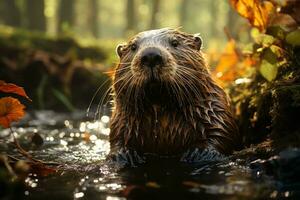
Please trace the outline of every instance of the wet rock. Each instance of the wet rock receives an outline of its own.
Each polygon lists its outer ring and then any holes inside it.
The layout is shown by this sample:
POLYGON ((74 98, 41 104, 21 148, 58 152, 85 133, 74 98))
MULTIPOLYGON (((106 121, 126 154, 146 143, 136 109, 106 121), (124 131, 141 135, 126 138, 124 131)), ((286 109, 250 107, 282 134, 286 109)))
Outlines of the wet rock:
POLYGON ((37 146, 38 146, 38 147, 43 145, 44 141, 40 134, 38 133, 34 133, 31 138, 31 143, 37 146))
POLYGON ((270 176, 273 176, 281 181, 286 183, 289 182, 299 182, 300 178, 300 167, 299 169, 300 161, 300 149, 298 148, 295 148, 291 149, 287 149, 282 151, 277 155, 270 158, 266 160, 262 160, 260 159, 253 161, 250 165, 252 169, 256 172, 257 172, 261 171, 270 176))

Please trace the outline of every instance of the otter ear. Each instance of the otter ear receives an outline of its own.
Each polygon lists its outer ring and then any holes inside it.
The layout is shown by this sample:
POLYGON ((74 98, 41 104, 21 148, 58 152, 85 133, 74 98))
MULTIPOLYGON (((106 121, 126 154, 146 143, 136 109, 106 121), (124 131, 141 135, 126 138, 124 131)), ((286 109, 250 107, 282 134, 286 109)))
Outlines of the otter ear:
POLYGON ((199 33, 195 34, 194 35, 194 40, 196 47, 197 50, 200 50, 202 47, 203 41, 202 43, 202 38, 201 38, 199 33))
POLYGON ((125 45, 126 44, 118 44, 116 48, 116 52, 119 57, 121 57, 123 52, 122 52, 125 45))

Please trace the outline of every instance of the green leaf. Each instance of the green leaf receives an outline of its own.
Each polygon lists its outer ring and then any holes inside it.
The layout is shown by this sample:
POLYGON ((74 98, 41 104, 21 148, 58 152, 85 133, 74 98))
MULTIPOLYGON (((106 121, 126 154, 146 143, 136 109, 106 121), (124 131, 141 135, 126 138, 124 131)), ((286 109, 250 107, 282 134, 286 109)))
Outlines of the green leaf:
POLYGON ((275 45, 271 45, 270 48, 271 51, 275 54, 276 54, 277 57, 283 57, 284 55, 284 50, 280 47, 275 45))
POLYGON ((268 27, 267 32, 267 34, 279 39, 283 40, 285 37, 285 32, 283 28, 279 26, 270 26, 272 27, 268 27))
POLYGON ((273 44, 276 40, 276 38, 272 36, 273 35, 259 33, 257 29, 252 29, 250 35, 251 33, 251 36, 257 44, 261 44, 263 46, 267 47, 273 44))
POLYGON ((242 52, 245 54, 252 54, 254 51, 254 47, 253 43, 249 43, 247 44, 243 47, 242 52))
POLYGON ((265 60, 271 64, 276 65, 277 61, 278 61, 277 56, 272 50, 271 48, 265 48, 265 49, 262 55, 262 59, 265 60))
POLYGON ((74 107, 68 98, 60 91, 56 89, 52 89, 53 95, 67 107, 70 111, 74 111, 75 109, 74 107))
POLYGON ((287 43, 292 45, 295 46, 300 46, 300 29, 298 29, 294 31, 289 33, 286 37, 286 41, 287 43))
POLYGON ((262 76, 269 81, 271 81, 275 79, 277 75, 278 67, 275 65, 270 63, 266 60, 262 60, 259 70, 262 76))
POLYGON ((43 74, 42 78, 40 82, 36 91, 37 95, 38 105, 39 105, 39 109, 44 109, 44 95, 45 87, 48 81, 48 76, 47 74, 43 74))
POLYGON ((268 46, 272 45, 275 41, 275 38, 273 36, 265 34, 261 34, 260 38, 261 36, 261 44, 264 46, 268 46))
POLYGON ((260 31, 256 28, 252 28, 250 32, 251 37, 256 41, 256 40, 259 36, 260 35, 260 31))

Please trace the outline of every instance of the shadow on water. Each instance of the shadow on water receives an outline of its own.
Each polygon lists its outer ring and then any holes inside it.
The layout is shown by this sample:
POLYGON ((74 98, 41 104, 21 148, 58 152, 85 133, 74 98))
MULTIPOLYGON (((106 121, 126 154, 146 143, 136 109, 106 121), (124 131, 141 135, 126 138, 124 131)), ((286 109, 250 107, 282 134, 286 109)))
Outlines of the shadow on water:
MULTIPOLYGON (((14 129, 18 134, 19 141, 34 157, 47 162, 59 163, 58 172, 43 176, 32 173, 24 180, 28 186, 24 192, 25 199, 103 199, 111 200, 124 199, 259 199, 285 197, 289 197, 290 193, 279 190, 281 182, 274 179, 274 177, 265 175, 263 171, 250 169, 250 163, 254 159, 230 158, 221 162, 202 163, 191 165, 177 162, 172 159, 149 157, 147 164, 134 168, 126 168, 120 169, 116 166, 108 163, 105 159, 109 151, 109 144, 108 140, 109 130, 108 126, 109 117, 105 115, 96 121, 86 117, 84 112, 76 112, 72 114, 64 114, 45 111, 40 111, 28 115, 18 127, 14 129), (37 134, 43 138, 42 144, 33 144, 37 134)), ((10 141, 8 130, 2 130, 0 149, 15 157, 20 157, 10 141)))

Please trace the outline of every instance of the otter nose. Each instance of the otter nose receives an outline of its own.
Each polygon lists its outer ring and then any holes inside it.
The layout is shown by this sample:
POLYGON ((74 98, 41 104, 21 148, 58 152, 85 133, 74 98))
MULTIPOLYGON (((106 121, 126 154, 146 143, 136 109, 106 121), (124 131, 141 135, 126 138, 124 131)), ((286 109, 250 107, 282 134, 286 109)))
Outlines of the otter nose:
POLYGON ((150 48, 145 49, 142 53, 141 58, 141 65, 144 66, 151 68, 157 67, 158 66, 162 66, 163 64, 163 58, 159 49, 150 47, 150 48))

